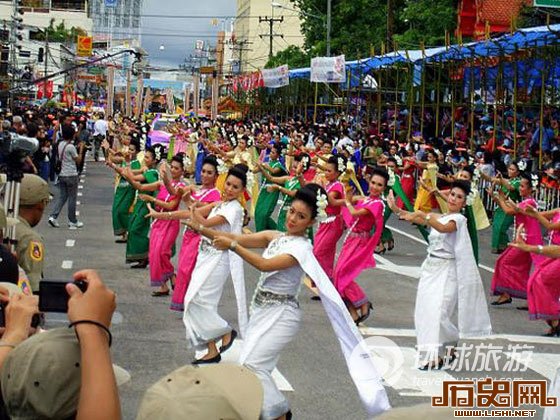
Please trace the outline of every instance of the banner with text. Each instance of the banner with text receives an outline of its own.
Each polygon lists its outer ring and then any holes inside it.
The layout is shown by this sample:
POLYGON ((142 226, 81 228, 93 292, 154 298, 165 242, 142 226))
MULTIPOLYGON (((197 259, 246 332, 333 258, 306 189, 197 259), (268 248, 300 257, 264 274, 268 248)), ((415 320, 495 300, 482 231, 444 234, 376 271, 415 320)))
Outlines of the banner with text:
POLYGON ((320 57, 312 58, 311 63, 311 74, 310 78, 311 82, 326 83, 343 83, 346 81, 345 64, 345 55, 341 55, 336 57, 320 57))
POLYGON ((289 85, 289 70, 288 65, 284 65, 271 69, 263 69, 261 70, 264 87, 271 88, 278 88, 289 85))

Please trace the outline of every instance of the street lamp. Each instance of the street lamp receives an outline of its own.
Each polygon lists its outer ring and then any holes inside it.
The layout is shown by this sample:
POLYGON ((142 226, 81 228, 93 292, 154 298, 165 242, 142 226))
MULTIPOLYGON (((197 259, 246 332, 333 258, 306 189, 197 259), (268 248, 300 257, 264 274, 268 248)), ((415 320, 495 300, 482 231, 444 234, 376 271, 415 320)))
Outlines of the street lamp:
POLYGON ((162 43, 159 47, 160 52, 161 51, 164 51, 165 49, 164 43, 163 45, 162 43))
MULTIPOLYGON (((329 58, 331 51, 331 6, 332 0, 327 0, 326 35, 326 54, 329 58)), ((272 7, 277 8, 293 11, 298 13, 304 16, 307 16, 318 19, 323 20, 323 17, 318 15, 291 8, 284 5, 276 1, 272 1, 271 4, 272 7)))

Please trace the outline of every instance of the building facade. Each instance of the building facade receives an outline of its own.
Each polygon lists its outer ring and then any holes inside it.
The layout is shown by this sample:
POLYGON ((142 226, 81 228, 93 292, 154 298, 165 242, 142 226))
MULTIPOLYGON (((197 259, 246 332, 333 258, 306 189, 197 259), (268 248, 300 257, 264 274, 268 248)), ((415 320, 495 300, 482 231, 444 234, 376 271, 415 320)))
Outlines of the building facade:
POLYGON ((238 69, 242 72, 254 71, 265 66, 271 52, 270 43, 270 22, 264 19, 281 19, 281 21, 274 21, 272 25, 272 55, 285 49, 290 45, 302 46, 304 41, 301 31, 300 16, 293 3, 288 0, 279 0, 272 3, 283 7, 273 7, 271 2, 262 0, 237 0, 237 13, 234 25, 234 33, 235 43, 234 52, 239 63, 238 69))
POLYGON ((93 22, 93 28, 94 42, 107 42, 111 45, 115 44, 117 45, 122 44, 122 40, 130 40, 137 45, 140 45, 141 35, 140 31, 143 0, 122 0, 114 1, 115 6, 106 6, 107 0, 89 0, 89 14, 93 22))

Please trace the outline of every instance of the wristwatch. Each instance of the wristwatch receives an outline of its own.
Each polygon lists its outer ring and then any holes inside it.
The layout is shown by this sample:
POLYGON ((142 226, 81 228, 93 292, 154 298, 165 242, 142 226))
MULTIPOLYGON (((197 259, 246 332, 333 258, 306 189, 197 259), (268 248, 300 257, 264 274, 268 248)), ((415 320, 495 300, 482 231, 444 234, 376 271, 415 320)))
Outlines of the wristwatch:
POLYGON ((428 222, 431 220, 431 214, 427 214, 425 217, 425 221, 428 222))
POLYGON ((543 252, 543 246, 541 245, 537 245, 537 252, 538 254, 542 254, 543 252))
POLYGON ((236 240, 232 241, 229 247, 229 250, 234 251, 235 251, 236 248, 238 244, 238 242, 239 241, 236 240))

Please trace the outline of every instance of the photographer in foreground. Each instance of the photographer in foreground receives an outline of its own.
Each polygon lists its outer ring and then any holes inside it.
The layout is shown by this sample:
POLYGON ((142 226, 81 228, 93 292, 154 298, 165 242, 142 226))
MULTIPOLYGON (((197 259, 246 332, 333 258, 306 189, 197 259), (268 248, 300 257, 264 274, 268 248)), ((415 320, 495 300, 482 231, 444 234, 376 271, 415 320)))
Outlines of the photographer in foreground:
POLYGON ((66 289, 69 295, 68 310, 69 327, 57 328, 25 339, 32 315, 39 310, 28 300, 34 298, 17 294, 10 297, 6 312, 6 333, 0 341, 0 355, 4 355, 1 375, 2 395, 8 416, 16 418, 69 419, 87 420, 102 419, 121 419, 119 398, 110 353, 111 335, 108 328, 116 305, 115 294, 105 286, 96 272, 92 270, 83 270, 74 274, 74 280, 87 282, 87 289, 84 293, 73 283, 66 284, 66 289), (9 343, 8 338, 22 341, 9 343), (16 329, 19 335, 13 333, 7 334, 16 329))

